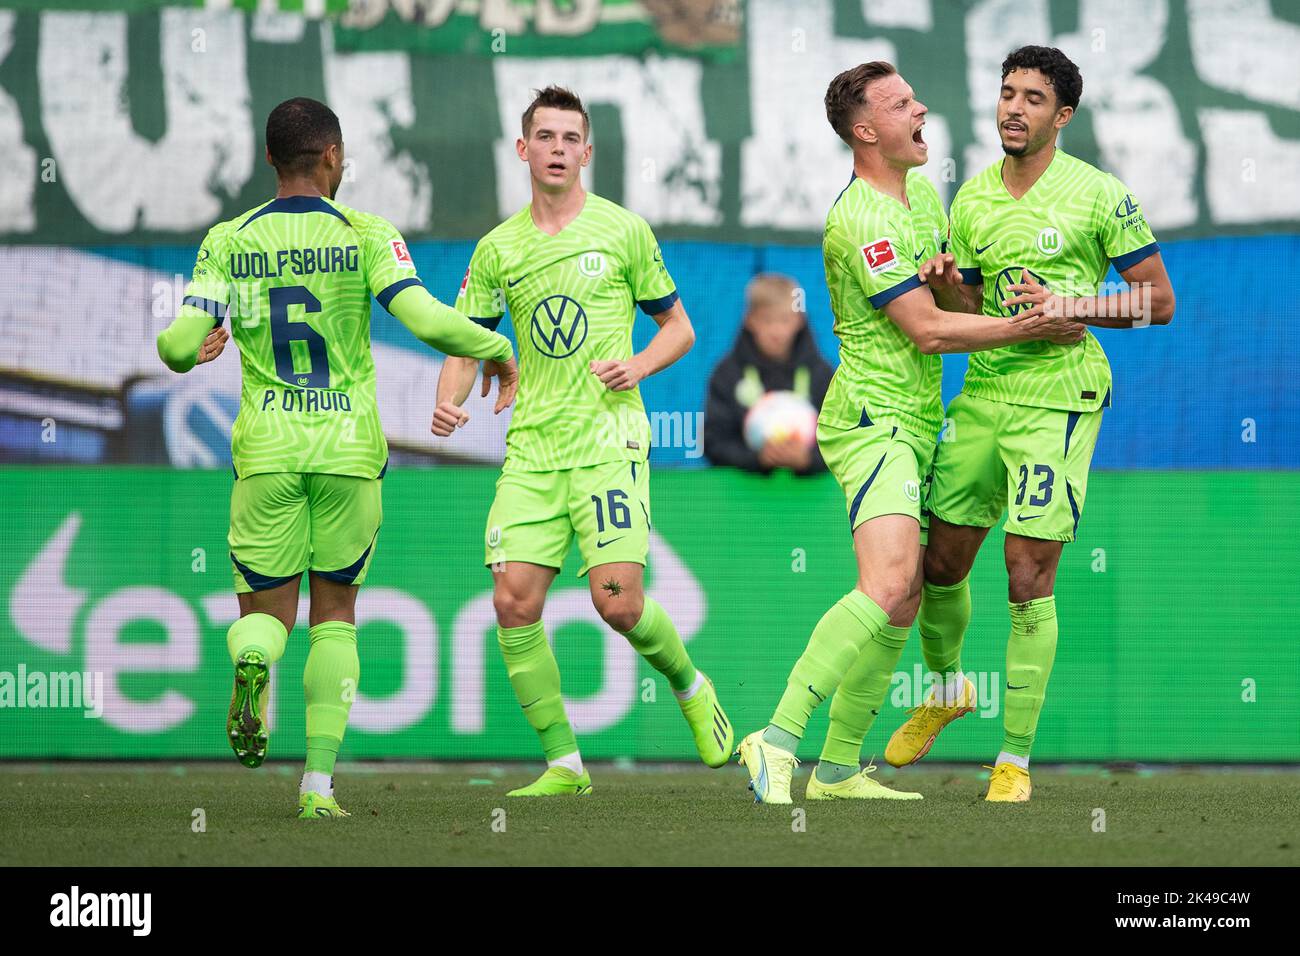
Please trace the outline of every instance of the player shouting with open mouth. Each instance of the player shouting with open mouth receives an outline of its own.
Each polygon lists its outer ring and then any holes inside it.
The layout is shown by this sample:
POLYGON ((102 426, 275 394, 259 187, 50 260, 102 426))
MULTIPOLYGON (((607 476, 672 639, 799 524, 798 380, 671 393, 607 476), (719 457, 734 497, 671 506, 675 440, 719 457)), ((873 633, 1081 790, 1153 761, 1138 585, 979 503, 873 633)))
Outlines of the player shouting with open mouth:
POLYGON ((788 803, 797 747, 813 709, 834 694, 826 743, 807 790, 808 799, 920 798, 883 787, 858 766, 861 744, 887 691, 919 602, 925 526, 924 496, 942 416, 940 353, 972 351, 1028 341, 1078 342, 1086 332, 1080 324, 1030 308, 1015 318, 955 314, 940 310, 917 267, 942 251, 949 227, 935 188, 917 169, 928 157, 922 131, 927 110, 891 64, 877 61, 856 66, 833 79, 824 98, 829 124, 853 152, 853 176, 828 213, 823 242, 825 271, 840 349, 840 364, 823 403, 816 434, 822 454, 844 490, 858 569, 857 585, 826 612, 816 626, 767 727, 745 737, 738 752, 758 802, 788 803))

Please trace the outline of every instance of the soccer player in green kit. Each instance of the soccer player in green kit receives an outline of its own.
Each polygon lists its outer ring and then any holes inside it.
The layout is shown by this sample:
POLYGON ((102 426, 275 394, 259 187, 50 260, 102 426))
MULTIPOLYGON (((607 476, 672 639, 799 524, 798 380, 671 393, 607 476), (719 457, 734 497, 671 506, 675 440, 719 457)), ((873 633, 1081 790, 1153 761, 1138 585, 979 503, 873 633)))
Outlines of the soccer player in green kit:
POLYGON ((181 373, 218 355, 225 340, 211 331, 229 312, 243 370, 240 409, 231 433, 234 472, 229 542, 241 617, 229 630, 227 640, 236 675, 226 732, 241 764, 257 768, 267 756, 266 700, 270 666, 280 658, 296 619, 301 575, 310 573, 310 648, 304 673, 307 754, 297 816, 304 819, 347 817, 333 795, 332 774, 359 677, 354 610, 357 592, 370 566, 382 517, 381 490, 388 455, 375 398, 375 373, 370 346, 371 295, 431 348, 490 361, 485 374, 499 375, 498 413, 512 400, 518 377, 509 341, 438 302, 423 288, 401 234, 387 221, 333 201, 343 175, 343 144, 338 119, 328 106, 299 97, 277 105, 266 122, 266 155, 279 180, 276 198, 211 229, 204 240, 179 315, 158 337, 158 354, 171 369, 181 373))
MULTIPOLYGON (((694 343, 694 333, 650 228, 642 218, 582 188, 579 172, 591 159, 589 119, 581 100, 570 91, 551 86, 539 92, 524 114, 516 152, 530 168, 533 201, 482 238, 473 254, 456 302, 458 309, 493 329, 508 308, 520 350, 519 399, 508 430, 506 459, 487 521, 485 563, 492 568, 498 640, 511 684, 530 724, 538 734, 549 766, 537 781, 508 795, 523 797, 589 794, 592 786, 563 706, 559 672, 540 620, 546 595, 576 536, 595 609, 669 682, 692 732, 701 760, 715 768, 726 764, 735 735, 708 678, 696 670, 670 618, 643 587, 650 521, 648 452, 651 434, 637 384, 682 357, 694 343), (632 354, 632 327, 638 305, 660 328, 642 353, 632 354)), ((476 362, 457 358, 443 364, 433 433, 448 437, 469 418, 461 407, 474 381, 476 362)))
MULTIPOLYGON (((939 442, 929 503, 932 514, 919 625, 926 663, 943 682, 891 737, 885 759, 898 767, 922 758, 945 725, 975 706, 974 688, 961 670, 960 649, 971 612, 968 575, 988 531, 1007 510, 1005 547, 1011 627, 1007 649, 1004 739, 985 798, 994 802, 1023 802, 1031 796, 1028 760, 1057 645, 1058 625, 1052 588, 1064 543, 1073 541, 1084 504, 1089 467, 1105 407, 1111 403, 1111 373, 1100 343, 1090 334, 1076 345, 1021 344, 972 355, 962 392, 947 407, 952 439, 939 442)), ((991 316, 1009 316, 1024 308, 1040 308, 1096 327, 1129 328, 1171 322, 1175 297, 1156 242, 1136 199, 1119 180, 1061 151, 1055 142, 1078 106, 1083 83, 1076 65, 1057 49, 1027 45, 1004 60, 997 122, 1005 157, 962 186, 951 206, 951 252, 926 262, 925 276, 944 307, 991 316), (1112 264, 1129 287, 1111 296, 1097 294, 1112 264)))
POLYGON ((971 351, 1033 340, 1077 342, 1086 331, 1079 324, 1029 308, 1014 318, 960 315, 939 310, 917 267, 942 251, 948 224, 934 186, 916 169, 928 159, 922 131, 927 110, 891 64, 875 61, 846 70, 832 81, 824 98, 828 122, 853 153, 853 176, 828 213, 823 242, 824 261, 841 360, 819 415, 817 439, 824 458, 843 488, 858 569, 857 585, 827 611, 816 626, 768 726, 744 737, 739 752, 757 802, 788 804, 797 748, 813 709, 833 694, 829 728, 821 759, 808 784, 807 799, 918 799, 921 794, 896 792, 874 781, 859 765, 861 744, 884 698, 917 609, 925 529, 925 489, 942 416, 940 353, 971 351))

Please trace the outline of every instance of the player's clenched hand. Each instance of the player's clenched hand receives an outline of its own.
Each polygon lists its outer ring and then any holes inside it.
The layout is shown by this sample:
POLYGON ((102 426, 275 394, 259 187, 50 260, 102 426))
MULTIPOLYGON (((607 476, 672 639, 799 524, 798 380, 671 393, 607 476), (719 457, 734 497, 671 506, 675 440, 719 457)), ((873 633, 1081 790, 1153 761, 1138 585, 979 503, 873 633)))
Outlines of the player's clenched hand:
POLYGON ((224 326, 219 326, 211 331, 206 337, 199 351, 195 364, 200 365, 211 361, 220 355, 229 336, 224 326))
POLYGON ((439 437, 449 437, 458 428, 466 424, 469 420, 469 415, 459 406, 449 401, 444 401, 438 405, 435 411, 431 427, 432 433, 439 437))
POLYGON ((940 253, 926 260, 918 270, 919 278, 933 287, 952 286, 960 286, 962 282, 961 271, 956 267, 954 256, 950 253, 940 253))
POLYGON ((621 391, 633 389, 644 377, 634 364, 630 361, 601 360, 589 362, 589 368, 610 391, 621 391))
POLYGON ((485 397, 489 395, 491 378, 496 377, 498 382, 498 397, 494 409, 494 414, 498 414, 513 403, 518 389, 518 371, 515 358, 513 356, 504 363, 489 360, 484 363, 481 395, 485 397))

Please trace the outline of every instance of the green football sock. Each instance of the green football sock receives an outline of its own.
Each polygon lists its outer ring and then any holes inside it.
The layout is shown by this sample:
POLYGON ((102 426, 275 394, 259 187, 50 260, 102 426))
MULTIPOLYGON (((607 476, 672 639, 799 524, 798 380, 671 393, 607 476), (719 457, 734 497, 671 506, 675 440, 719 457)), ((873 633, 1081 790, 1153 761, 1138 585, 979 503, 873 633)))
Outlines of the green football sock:
POLYGON ((1058 627, 1054 595, 1020 604, 1010 604, 1011 632, 1007 647, 1007 686, 1004 713, 1004 751, 1028 759, 1054 660, 1058 635, 1058 627))
POLYGON ((871 640, 888 622, 888 615, 865 594, 855 589, 844 596, 824 614, 814 629, 807 646, 790 673, 785 691, 770 721, 772 725, 798 738, 802 738, 808 719, 817 706, 833 693, 871 640))
POLYGON ((665 611, 653 598, 645 596, 642 615, 634 627, 625 635, 632 646, 654 669, 665 676, 674 691, 685 691, 691 687, 696 677, 696 670, 675 627, 665 611))
POLYGON ((332 774, 359 681, 359 666, 355 625, 339 621, 325 621, 309 628, 310 647, 303 677, 306 708, 306 728, 307 748, 306 771, 332 774))
POLYGON ((227 635, 227 644, 232 663, 236 663, 244 653, 254 650, 261 652, 265 657, 268 664, 273 664, 282 657, 287 641, 287 632, 283 624, 275 617, 264 613, 256 612, 241 617, 230 626, 227 635))
POLYGON ((944 676, 961 671, 960 657, 964 634, 971 618, 971 602, 968 576, 956 584, 945 587, 925 582, 917 622, 920 633, 923 658, 929 670, 944 676))
POLYGON ((547 760, 551 761, 578 752, 578 746, 563 705, 558 667, 546 637, 542 621, 511 628, 497 627, 498 641, 512 687, 528 721, 538 734, 547 760))
POLYGON ((829 710, 830 723, 817 770, 818 778, 822 783, 833 783, 858 771, 862 744, 885 698, 911 629, 886 624, 870 641, 843 679, 836 691, 829 710), (849 769, 851 773, 844 773, 836 767, 849 769))

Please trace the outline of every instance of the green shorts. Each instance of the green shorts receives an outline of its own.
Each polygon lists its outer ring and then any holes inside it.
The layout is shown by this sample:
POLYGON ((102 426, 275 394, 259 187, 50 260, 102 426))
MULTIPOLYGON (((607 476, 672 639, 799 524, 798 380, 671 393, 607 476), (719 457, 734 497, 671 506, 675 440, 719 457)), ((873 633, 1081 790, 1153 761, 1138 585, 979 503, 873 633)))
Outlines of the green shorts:
POLYGON ((584 576, 591 567, 617 562, 646 563, 650 524, 649 467, 647 462, 615 461, 592 466, 546 472, 503 472, 497 483, 497 491, 487 519, 485 565, 494 566, 506 562, 526 562, 561 569, 576 534, 582 562, 578 575, 584 576))
POLYGON ((366 577, 382 516, 382 480, 316 473, 267 473, 237 478, 232 492, 229 543, 237 594, 273 588, 308 570, 337 583, 360 585, 366 577))
POLYGON ((869 519, 888 514, 902 514, 914 517, 920 525, 922 546, 926 543, 928 528, 927 494, 935 442, 920 437, 901 427, 883 424, 852 428, 840 428, 819 424, 817 430, 818 446, 827 465, 839 482, 845 494, 851 531, 869 519))
POLYGON ((1073 542, 1084 504, 1089 468, 1101 424, 1102 412, 1073 412, 994 402, 962 392, 947 407, 948 424, 936 451, 930 501, 932 515, 950 524, 992 528, 1004 511, 1009 511, 1005 526, 1006 532, 1037 539, 1073 542))

